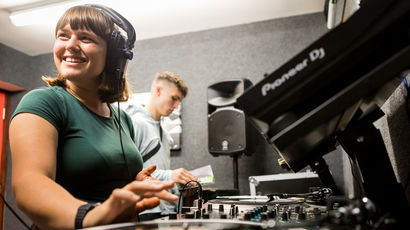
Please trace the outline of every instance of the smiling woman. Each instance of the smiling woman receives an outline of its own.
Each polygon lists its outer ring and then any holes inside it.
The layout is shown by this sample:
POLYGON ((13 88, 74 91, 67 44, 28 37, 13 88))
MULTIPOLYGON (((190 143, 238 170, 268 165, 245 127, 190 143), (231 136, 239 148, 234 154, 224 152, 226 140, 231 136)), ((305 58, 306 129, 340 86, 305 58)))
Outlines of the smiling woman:
POLYGON ((142 159, 134 144, 134 128, 128 115, 110 104, 115 101, 124 101, 128 99, 129 93, 124 73, 127 60, 132 58, 131 50, 135 39, 135 33, 128 21, 112 9, 101 6, 87 5, 72 7, 61 17, 56 27, 56 38, 53 51, 58 74, 57 78, 43 77, 50 87, 32 90, 22 98, 12 117, 10 128, 10 143, 12 159, 12 186, 17 205, 33 222, 40 229, 74 229, 118 222, 135 220, 139 212, 153 207, 159 204, 159 199, 174 201, 179 198, 164 190, 173 187, 173 182, 163 182, 155 180, 150 174, 155 171, 155 165, 142 169, 142 159), (120 31, 119 26, 127 33, 123 36, 120 31))
POLYGON ((91 31, 80 28, 73 30, 70 25, 66 25, 57 31, 56 40, 54 47, 54 60, 59 73, 63 79, 69 79, 70 81, 87 81, 85 85, 99 85, 99 80, 98 78, 104 70, 105 61, 106 57, 107 43, 103 38, 91 31), (86 76, 92 76, 87 78, 86 76))

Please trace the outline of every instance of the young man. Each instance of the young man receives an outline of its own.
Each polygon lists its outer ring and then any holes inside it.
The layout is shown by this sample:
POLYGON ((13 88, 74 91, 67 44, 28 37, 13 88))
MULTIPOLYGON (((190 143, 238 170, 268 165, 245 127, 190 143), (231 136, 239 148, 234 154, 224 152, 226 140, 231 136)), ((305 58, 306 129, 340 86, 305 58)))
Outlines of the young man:
MULTIPOLYGON (((184 168, 171 170, 170 146, 172 142, 172 139, 167 131, 162 128, 160 123, 161 117, 170 115, 187 95, 188 89, 185 83, 177 74, 169 72, 159 72, 152 83, 151 88, 151 94, 146 106, 138 106, 130 113, 135 129, 135 143, 144 160, 143 166, 145 168, 153 164, 157 165, 157 170, 151 175, 162 181, 173 181, 179 183, 184 184, 191 180, 197 180, 197 178, 184 168)), ((160 206, 147 212, 160 212, 163 214, 176 211, 174 203, 165 202, 161 202, 160 206)), ((178 194, 178 189, 174 186, 171 193, 178 194)))

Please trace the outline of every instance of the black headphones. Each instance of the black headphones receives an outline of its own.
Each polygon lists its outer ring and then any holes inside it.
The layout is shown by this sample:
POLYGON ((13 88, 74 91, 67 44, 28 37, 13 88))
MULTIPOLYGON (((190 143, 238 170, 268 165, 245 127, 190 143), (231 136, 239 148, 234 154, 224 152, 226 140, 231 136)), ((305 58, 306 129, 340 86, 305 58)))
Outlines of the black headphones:
POLYGON ((131 23, 121 15, 117 12, 110 8, 105 6, 92 4, 88 4, 88 5, 101 11, 108 15, 119 28, 124 31, 113 30, 110 36, 110 41, 108 42, 106 63, 105 66, 105 71, 109 74, 115 75, 117 80, 124 80, 124 71, 127 59, 132 61, 133 55, 132 50, 136 38, 134 29, 131 23))
MULTIPOLYGON (((118 87, 115 91, 115 93, 121 92, 121 88, 124 87, 125 78, 124 77, 124 71, 127 59, 132 61, 133 55, 132 50, 136 38, 134 29, 130 22, 117 12, 110 8, 105 6, 92 4, 86 4, 89 6, 99 10, 109 16, 112 20, 119 28, 119 30, 114 29, 111 34, 109 41, 107 45, 107 54, 105 67, 105 71, 107 74, 114 75, 117 82, 118 87)), ((127 161, 124 151, 122 140, 121 129, 121 116, 120 112, 119 99, 118 102, 118 128, 119 134, 122 154, 124 159, 124 163, 126 167, 127 173, 131 182, 133 179, 127 161)))

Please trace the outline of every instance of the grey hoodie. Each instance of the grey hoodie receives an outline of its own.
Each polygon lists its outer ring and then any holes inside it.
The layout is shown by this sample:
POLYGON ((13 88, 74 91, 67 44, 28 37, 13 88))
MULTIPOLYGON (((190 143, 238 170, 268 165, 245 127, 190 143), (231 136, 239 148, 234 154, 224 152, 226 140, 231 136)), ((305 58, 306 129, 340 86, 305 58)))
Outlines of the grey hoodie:
MULTIPOLYGON (((162 138, 160 138, 160 121, 154 120, 149 112, 142 106, 129 105, 126 110, 131 117, 133 122, 135 133, 135 143, 137 148, 141 154, 143 156, 150 152, 161 141, 161 146, 157 153, 145 162, 143 164, 144 168, 145 168, 153 164, 157 165, 157 170, 151 175, 161 181, 172 181, 172 176, 170 151, 170 147, 172 144, 172 139, 168 132, 164 129, 162 129, 162 138)), ((145 211, 144 213, 151 212, 160 212, 164 213, 175 212, 175 204, 163 201, 162 200, 160 206, 150 210, 145 211)), ((171 192, 178 195, 178 190, 175 185, 171 192)))

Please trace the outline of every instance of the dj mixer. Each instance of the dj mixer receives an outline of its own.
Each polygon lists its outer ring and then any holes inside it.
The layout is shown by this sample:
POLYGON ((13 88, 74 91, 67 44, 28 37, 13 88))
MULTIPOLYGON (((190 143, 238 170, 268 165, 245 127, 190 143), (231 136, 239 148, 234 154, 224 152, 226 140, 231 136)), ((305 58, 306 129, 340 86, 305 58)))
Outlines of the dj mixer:
POLYGON ((169 213, 168 215, 152 220, 118 224, 96 227, 91 229, 98 230, 119 229, 123 230, 140 229, 293 229, 305 230, 322 229, 367 229, 364 222, 366 222, 365 217, 369 212, 363 208, 365 203, 361 202, 357 202, 353 204, 344 203, 339 201, 335 202, 325 203, 300 197, 295 197, 281 198, 277 196, 272 197, 268 196, 221 196, 203 203, 201 200, 195 200, 191 206, 187 206, 181 207, 178 213, 169 213))

